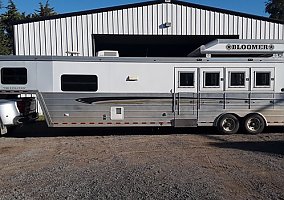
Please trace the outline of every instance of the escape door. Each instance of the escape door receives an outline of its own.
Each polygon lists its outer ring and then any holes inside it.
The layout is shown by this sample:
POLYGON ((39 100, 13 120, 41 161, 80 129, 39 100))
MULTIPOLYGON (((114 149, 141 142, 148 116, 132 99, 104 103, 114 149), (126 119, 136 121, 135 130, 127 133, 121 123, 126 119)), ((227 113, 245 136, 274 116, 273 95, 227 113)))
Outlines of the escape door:
POLYGON ((175 126, 178 127, 196 126, 197 124, 197 107, 198 85, 198 68, 178 67, 174 69, 174 85, 173 102, 173 106, 175 114, 175 126))

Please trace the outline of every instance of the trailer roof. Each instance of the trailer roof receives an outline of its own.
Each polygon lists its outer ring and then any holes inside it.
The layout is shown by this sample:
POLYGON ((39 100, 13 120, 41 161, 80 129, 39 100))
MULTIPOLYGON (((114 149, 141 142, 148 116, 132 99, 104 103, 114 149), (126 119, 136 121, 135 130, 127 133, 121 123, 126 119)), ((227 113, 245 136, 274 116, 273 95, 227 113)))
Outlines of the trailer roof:
POLYGON ((94 57, 72 56, 22 56, 11 55, 7 56, 0 56, 0 61, 16 61, 14 62, 21 61, 50 61, 73 62, 129 62, 136 63, 134 62, 141 63, 188 63, 207 62, 205 63, 212 62, 250 62, 284 62, 284 57, 227 57, 216 57, 212 58, 196 57, 94 57))

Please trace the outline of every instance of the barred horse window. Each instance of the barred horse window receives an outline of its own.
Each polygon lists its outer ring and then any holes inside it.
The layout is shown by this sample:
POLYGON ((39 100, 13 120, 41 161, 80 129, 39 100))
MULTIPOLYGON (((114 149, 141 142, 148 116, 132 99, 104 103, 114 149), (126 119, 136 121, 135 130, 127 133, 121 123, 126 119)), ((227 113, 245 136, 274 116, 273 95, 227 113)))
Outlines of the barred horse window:
POLYGON ((218 72, 206 72, 205 75, 205 87, 219 87, 220 85, 220 73, 218 72))
POLYGON ((194 87, 194 72, 179 72, 179 87, 194 87))
POLYGON ((258 87, 269 87, 270 85, 271 76, 270 72, 256 72, 255 77, 255 86, 258 87))
POLYGON ((245 72, 231 72, 230 75, 230 87, 245 87, 245 72))

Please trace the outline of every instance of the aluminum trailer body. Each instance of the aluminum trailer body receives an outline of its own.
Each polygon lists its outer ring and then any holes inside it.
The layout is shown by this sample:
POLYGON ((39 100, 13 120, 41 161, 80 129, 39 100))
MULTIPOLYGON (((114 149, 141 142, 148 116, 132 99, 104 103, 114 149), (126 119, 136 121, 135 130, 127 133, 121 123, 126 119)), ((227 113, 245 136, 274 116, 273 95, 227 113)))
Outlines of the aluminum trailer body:
POLYGON ((96 127, 163 126, 185 127, 208 126, 217 126, 222 133, 236 133, 241 125, 250 133, 260 133, 265 126, 284 126, 284 57, 248 57, 184 58, 131 58, 67 57, 38 57, 6 56, 0 58, 1 81, 0 90, 2 94, 12 94, 35 93, 43 110, 47 122, 50 127, 96 127))

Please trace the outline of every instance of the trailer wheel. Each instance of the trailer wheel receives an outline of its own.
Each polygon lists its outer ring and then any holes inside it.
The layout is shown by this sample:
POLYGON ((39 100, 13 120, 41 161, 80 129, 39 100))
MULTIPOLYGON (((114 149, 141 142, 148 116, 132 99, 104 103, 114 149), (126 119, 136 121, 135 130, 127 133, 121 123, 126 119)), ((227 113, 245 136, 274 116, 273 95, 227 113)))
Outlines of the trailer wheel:
POLYGON ((217 127, 220 132, 224 134, 236 134, 239 129, 239 121, 238 119, 235 115, 231 114, 223 114, 219 119, 217 125, 217 127))
POLYGON ((247 133, 252 134, 258 134, 262 132, 264 130, 265 126, 265 122, 263 118, 263 117, 258 114, 253 114, 246 116, 244 122, 244 127, 247 133))

